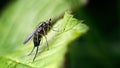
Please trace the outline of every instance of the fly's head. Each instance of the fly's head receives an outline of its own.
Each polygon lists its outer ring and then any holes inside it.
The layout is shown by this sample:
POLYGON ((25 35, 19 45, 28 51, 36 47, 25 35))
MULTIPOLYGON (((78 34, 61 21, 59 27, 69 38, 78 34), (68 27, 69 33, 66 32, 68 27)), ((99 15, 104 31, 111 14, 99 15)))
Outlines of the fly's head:
POLYGON ((44 29, 46 32, 49 28, 50 30, 51 24, 51 19, 50 19, 45 22, 40 22, 40 23, 37 28, 38 33, 39 32, 44 29))
POLYGON ((46 22, 49 27, 51 26, 51 18, 46 22))

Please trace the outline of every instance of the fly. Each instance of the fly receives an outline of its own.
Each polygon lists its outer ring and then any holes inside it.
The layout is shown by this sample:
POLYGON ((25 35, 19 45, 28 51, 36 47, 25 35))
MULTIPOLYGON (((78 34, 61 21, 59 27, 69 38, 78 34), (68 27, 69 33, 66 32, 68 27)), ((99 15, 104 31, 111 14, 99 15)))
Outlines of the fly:
MULTIPOLYGON (((32 53, 36 46, 36 49, 37 47, 35 55, 33 59, 33 63, 37 55, 39 47, 41 40, 41 38, 44 36, 48 47, 47 36, 46 38, 47 33, 50 29, 51 25, 51 19, 49 19, 49 20, 45 22, 41 22, 33 32, 25 39, 24 44, 26 44, 33 36, 33 40, 34 46, 32 50, 29 55, 32 53)), ((49 47, 48 48, 49 50, 49 47)))

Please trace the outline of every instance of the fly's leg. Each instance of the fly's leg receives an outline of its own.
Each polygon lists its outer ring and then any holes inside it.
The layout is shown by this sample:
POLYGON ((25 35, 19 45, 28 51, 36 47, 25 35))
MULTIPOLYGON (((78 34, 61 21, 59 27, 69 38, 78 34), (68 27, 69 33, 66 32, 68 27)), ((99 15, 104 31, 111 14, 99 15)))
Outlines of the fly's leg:
MULTIPOLYGON (((32 50, 28 55, 28 56, 31 55, 34 50, 36 46, 34 45, 33 49, 32 50)), ((36 33, 37 37, 37 42, 39 42, 38 36, 38 32, 36 33)))
POLYGON ((33 59, 33 63, 36 57, 38 52, 39 46, 37 46, 36 52, 34 58, 33 59))
POLYGON ((48 40, 47 42, 47 37, 44 35, 47 45, 49 51, 48 40))
POLYGON ((35 46, 34 46, 32 50, 28 55, 28 56, 31 55, 34 50, 35 46))
POLYGON ((59 32, 59 30, 57 30, 53 29, 50 25, 49 27, 49 31, 50 29, 56 32, 59 32))
POLYGON ((51 30, 56 31, 54 32, 59 32, 59 30, 56 30, 52 28, 51 30))
POLYGON ((47 45, 49 51, 48 41, 47 40, 45 29, 43 27, 43 34, 45 38, 47 45))
POLYGON ((41 38, 41 34, 40 36, 38 32, 37 31, 34 35, 34 40, 33 38, 34 45, 34 49, 36 47, 37 48, 36 51, 35 55, 33 59, 33 63, 37 55, 38 51, 41 38))

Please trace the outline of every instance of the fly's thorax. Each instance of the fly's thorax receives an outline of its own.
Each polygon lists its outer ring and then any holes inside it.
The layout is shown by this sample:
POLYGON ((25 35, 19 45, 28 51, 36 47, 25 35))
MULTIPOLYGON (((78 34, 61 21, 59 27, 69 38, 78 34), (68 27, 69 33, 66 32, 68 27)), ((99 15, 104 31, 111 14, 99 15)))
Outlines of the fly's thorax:
POLYGON ((42 25, 42 26, 44 29, 49 27, 48 26, 48 25, 45 21, 42 25))

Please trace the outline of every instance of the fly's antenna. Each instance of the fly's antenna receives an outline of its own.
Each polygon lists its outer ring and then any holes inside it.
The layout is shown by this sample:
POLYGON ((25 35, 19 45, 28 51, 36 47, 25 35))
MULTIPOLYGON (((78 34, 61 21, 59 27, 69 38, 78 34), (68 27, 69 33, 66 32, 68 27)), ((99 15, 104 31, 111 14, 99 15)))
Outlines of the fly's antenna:
POLYGON ((48 20, 51 21, 51 18, 48 20))
POLYGON ((50 22, 51 22, 51 18, 47 21, 50 22))

